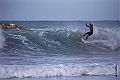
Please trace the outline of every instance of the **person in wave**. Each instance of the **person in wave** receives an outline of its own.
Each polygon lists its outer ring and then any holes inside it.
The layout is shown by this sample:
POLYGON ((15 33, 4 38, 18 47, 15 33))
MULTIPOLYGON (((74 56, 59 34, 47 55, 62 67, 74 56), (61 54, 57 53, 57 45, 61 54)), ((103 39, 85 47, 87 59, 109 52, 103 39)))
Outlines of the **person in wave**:
POLYGON ((86 40, 89 38, 87 37, 93 34, 93 24, 89 23, 88 25, 86 22, 86 28, 87 26, 90 30, 91 31, 87 32, 82 36, 86 36, 86 40))

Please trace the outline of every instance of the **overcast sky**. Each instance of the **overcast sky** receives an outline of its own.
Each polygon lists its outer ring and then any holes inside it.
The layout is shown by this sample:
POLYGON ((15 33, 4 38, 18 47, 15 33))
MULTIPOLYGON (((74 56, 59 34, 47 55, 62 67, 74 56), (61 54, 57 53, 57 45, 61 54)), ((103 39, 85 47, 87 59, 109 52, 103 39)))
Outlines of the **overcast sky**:
POLYGON ((119 21, 120 19, 120 0, 119 1, 119 21))
POLYGON ((120 15, 120 0, 0 0, 0 18, 1 22, 3 20, 118 20, 120 15))

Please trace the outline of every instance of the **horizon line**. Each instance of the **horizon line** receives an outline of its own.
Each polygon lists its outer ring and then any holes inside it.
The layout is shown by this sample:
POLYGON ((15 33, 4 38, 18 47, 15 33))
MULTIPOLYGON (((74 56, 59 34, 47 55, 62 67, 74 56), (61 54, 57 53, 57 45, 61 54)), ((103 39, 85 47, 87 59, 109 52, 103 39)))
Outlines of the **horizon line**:
POLYGON ((120 20, 0 20, 1 21, 57 21, 55 22, 60 21, 120 21, 120 20))

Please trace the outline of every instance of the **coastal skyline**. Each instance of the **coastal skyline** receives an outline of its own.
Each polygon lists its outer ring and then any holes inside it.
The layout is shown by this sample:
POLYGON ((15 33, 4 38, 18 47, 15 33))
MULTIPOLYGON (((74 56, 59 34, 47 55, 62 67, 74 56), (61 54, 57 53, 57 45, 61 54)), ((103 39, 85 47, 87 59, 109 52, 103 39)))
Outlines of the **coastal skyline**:
POLYGON ((91 1, 85 0, 0 0, 0 11, 1 9, 0 16, 0 21, 10 20, 27 21, 39 21, 43 20, 52 21, 66 21, 83 20, 91 21, 96 20, 120 20, 120 0, 89 0, 91 1))

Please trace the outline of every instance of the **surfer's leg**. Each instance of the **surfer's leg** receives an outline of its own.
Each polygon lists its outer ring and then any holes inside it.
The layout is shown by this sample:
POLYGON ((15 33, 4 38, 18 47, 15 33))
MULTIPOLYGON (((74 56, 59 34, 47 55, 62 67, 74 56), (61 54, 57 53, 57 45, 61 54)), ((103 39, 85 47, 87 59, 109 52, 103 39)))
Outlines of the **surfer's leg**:
POLYGON ((88 32, 86 32, 83 36, 87 35, 88 34, 90 33, 88 32))
POLYGON ((86 41, 90 35, 92 35, 89 31, 87 36, 86 37, 86 41))
POLYGON ((89 35, 87 35, 86 38, 87 41, 89 35))

